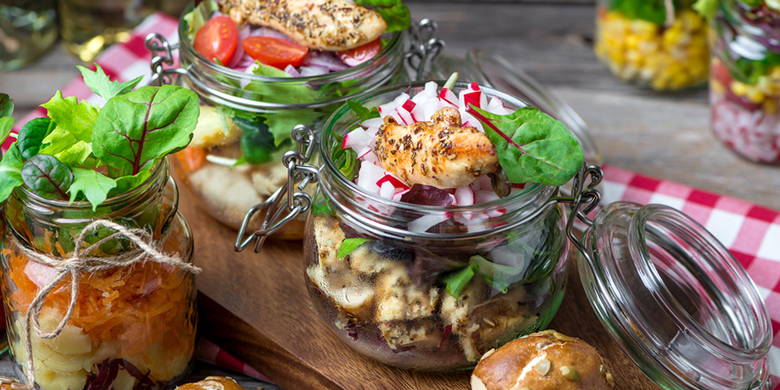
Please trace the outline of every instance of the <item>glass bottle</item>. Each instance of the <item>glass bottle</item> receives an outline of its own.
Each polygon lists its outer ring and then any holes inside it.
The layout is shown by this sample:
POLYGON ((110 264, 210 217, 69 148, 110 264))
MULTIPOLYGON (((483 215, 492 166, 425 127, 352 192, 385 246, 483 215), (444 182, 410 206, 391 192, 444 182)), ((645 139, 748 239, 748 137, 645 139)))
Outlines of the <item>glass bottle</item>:
POLYGON ((7 71, 18 69, 32 62, 47 50, 57 40, 57 14, 54 0, 11 0, 0 3, 0 70, 7 71))

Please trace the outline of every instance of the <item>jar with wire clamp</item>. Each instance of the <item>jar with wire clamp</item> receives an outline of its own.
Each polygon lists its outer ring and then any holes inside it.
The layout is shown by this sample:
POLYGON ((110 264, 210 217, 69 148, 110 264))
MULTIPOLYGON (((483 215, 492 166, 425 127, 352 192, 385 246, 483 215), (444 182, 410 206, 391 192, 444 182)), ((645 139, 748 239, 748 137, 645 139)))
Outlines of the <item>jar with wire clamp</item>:
MULTIPOLYGON (((478 147, 483 131, 494 145, 512 145, 498 134, 516 126, 503 122, 509 114, 521 130, 532 131, 521 121, 531 117, 537 129, 555 125, 521 99, 475 83, 439 84, 429 82, 385 88, 360 100, 363 109, 380 111, 379 118, 365 115, 366 111, 345 105, 336 111, 318 133, 301 126, 292 133, 300 149, 285 156, 289 183, 268 205, 264 228, 239 238, 238 244, 261 250, 264 239, 300 214, 309 212, 304 241, 305 281, 320 317, 344 343, 362 355, 392 366, 425 371, 456 371, 474 366, 484 354, 517 337, 546 328, 566 297, 566 265, 576 260, 585 291, 597 315, 616 341, 649 377, 664 388, 697 389, 768 388, 767 354, 772 333, 767 311, 745 270, 711 234, 684 214, 665 206, 615 203, 598 212, 594 220, 587 216, 599 206, 600 167, 579 163, 565 188, 556 180, 541 176, 522 185, 500 174, 463 178, 451 170, 468 164, 470 173, 491 171, 485 160, 462 159, 463 149, 447 149, 450 153, 437 157, 438 146, 446 147, 451 133, 458 133, 461 148, 470 139, 478 147), (404 159, 385 147, 396 134, 397 151, 414 151, 416 164, 398 171, 394 165, 404 159), (358 149, 376 142, 351 168, 337 158, 345 148, 358 149), (392 110, 410 99, 423 108, 405 115, 392 110), (429 130, 433 138, 445 140, 432 149, 425 146, 429 130), (314 166, 307 161, 317 146, 322 159, 314 166), (318 189, 314 196, 300 190, 315 183, 318 189), (576 220, 586 229, 582 235, 574 233, 576 220), (365 141, 361 135, 375 131, 374 141, 365 141), (418 183, 426 170, 429 184, 418 183)), ((526 153, 542 153, 513 132, 513 143, 527 147, 526 153)), ((565 155, 576 153, 577 143, 559 147, 573 147, 565 155)))
MULTIPOLYGON (((435 24, 427 19, 414 26, 413 35, 422 44, 409 46, 405 28, 388 24, 384 33, 360 47, 344 51, 303 46, 304 39, 281 28, 274 29, 258 24, 263 13, 244 15, 244 20, 238 20, 225 3, 208 0, 186 10, 179 25, 178 68, 167 68, 172 62, 172 47, 158 35, 147 37, 147 45, 154 54, 152 66, 156 79, 162 82, 176 82, 196 92, 201 99, 200 119, 191 145, 174 156, 173 164, 177 180, 192 193, 202 208, 217 220, 234 229, 240 227, 246 213, 256 205, 264 203, 285 183, 288 171, 280 162, 283 154, 294 148, 289 132, 297 123, 316 127, 340 104, 368 93, 388 83, 399 82, 407 78, 404 63, 415 64, 408 69, 422 69, 442 47, 441 42, 432 38, 435 24), (233 53, 203 49, 213 23, 235 29, 237 44, 233 53), (280 47, 291 57, 268 57, 280 47)), ((277 238, 301 239, 303 229, 303 219, 279 232, 277 238)), ((249 222, 252 228, 259 226, 259 216, 249 222)), ((349 4, 349 10, 357 6, 349 4)))

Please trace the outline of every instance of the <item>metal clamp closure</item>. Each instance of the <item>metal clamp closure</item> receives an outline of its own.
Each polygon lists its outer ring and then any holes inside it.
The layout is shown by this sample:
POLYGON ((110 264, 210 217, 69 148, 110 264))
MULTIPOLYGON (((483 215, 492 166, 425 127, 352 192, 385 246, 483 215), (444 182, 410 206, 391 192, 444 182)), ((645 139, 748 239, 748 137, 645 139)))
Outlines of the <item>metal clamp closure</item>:
POLYGON ((316 166, 307 164, 314 152, 316 144, 314 131, 310 127, 299 125, 292 130, 292 139, 297 143, 297 150, 286 152, 281 161, 288 169, 288 178, 287 183, 276 191, 263 202, 252 207, 245 215, 237 235, 234 245, 234 249, 239 252, 244 250, 254 242, 254 253, 260 252, 267 238, 288 223, 309 210, 312 202, 311 196, 304 191, 307 186, 318 181, 319 177, 319 170, 316 166), (258 230, 245 237, 246 232, 249 228, 254 216, 262 210, 266 213, 258 230))
POLYGON ((444 41, 435 37, 437 26, 435 21, 426 18, 411 27, 410 31, 411 35, 411 45, 409 51, 405 56, 407 64, 411 70, 415 73, 413 81, 422 81, 424 77, 428 72, 434 59, 441 53, 445 46, 444 41))
POLYGON ((601 195, 596 188, 601 182, 603 178, 603 171, 598 165, 588 165, 578 172, 573 181, 571 196, 559 198, 558 202, 570 205, 570 213, 566 225, 566 233, 569 239, 577 248, 586 259, 590 261, 590 256, 585 245, 575 233, 574 224, 577 219, 588 226, 592 226, 593 222, 587 215, 599 205, 601 200, 601 195))
POLYGON ((170 73, 176 73, 176 70, 166 69, 165 65, 172 66, 174 63, 173 50, 178 49, 178 45, 171 45, 165 37, 158 33, 150 33, 145 38, 145 45, 152 55, 151 63, 151 76, 150 85, 161 85, 172 84, 170 73))

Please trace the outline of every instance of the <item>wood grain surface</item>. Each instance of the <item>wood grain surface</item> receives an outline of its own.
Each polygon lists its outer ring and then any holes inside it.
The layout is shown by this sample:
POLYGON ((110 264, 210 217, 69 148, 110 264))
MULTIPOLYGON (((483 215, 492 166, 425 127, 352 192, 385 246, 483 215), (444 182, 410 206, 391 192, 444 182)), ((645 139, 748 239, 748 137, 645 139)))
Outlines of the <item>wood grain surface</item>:
MULTIPOLYGON (((198 277, 198 288, 205 297, 201 307, 201 332, 208 338, 269 376, 271 380, 286 389, 405 390, 467 390, 469 373, 443 374, 423 374, 388 367, 365 358, 350 349, 337 338, 320 318, 313 307, 304 283, 304 261, 300 244, 296 242, 269 241, 261 254, 248 251, 237 255, 232 248, 235 232, 215 222, 196 206, 188 189, 182 188, 182 211, 192 227, 196 242, 195 263, 204 270, 198 277)), ((572 261, 570 265, 569 287, 561 308, 551 327, 570 335, 580 337, 593 344, 604 354, 615 376, 617 389, 658 390, 627 357, 601 326, 586 299, 572 261)))

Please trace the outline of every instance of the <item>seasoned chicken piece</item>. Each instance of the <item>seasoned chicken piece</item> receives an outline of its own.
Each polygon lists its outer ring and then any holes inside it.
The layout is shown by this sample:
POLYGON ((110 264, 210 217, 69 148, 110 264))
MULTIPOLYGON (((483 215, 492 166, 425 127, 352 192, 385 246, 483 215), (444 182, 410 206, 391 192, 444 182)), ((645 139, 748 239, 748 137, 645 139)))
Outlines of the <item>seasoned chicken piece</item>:
POLYGON ((358 275, 351 272, 327 272, 322 265, 311 265, 306 270, 307 276, 317 289, 337 307, 351 316, 359 320, 369 320, 372 312, 374 295, 374 291, 371 285, 367 282, 359 278, 358 275))
POLYGON ((350 265, 351 269, 357 272, 369 275, 375 275, 391 268, 398 264, 398 261, 385 257, 372 250, 368 244, 361 246, 353 252, 347 257, 347 260, 350 265))
POLYGON ((403 348, 414 347, 428 350, 437 348, 441 341, 443 336, 441 327, 437 321, 431 318, 426 318, 413 321, 394 321, 379 323, 378 327, 388 345, 392 349, 397 350, 403 348))
POLYGON ((378 13, 344 0, 219 0, 222 12, 228 14, 237 24, 250 23, 270 27, 285 34, 302 45, 315 49, 330 51, 341 51, 351 49, 373 41, 380 37, 387 28, 386 22, 378 13))
POLYGON ((382 167, 410 185, 421 184, 444 188, 454 188, 470 184, 478 177, 497 171, 498 161, 495 149, 486 135, 472 127, 462 127, 460 113, 455 108, 447 107, 439 110, 432 117, 430 122, 419 122, 406 126, 398 124, 391 116, 386 117, 377 135, 375 150, 382 167))
POLYGON ((314 217, 312 222, 318 257, 320 265, 327 271, 346 269, 346 263, 343 259, 339 259, 337 255, 338 249, 344 240, 346 236, 335 218, 314 217))
POLYGON ((435 311, 439 298, 439 293, 437 288, 425 289, 421 288, 413 283, 403 265, 398 265, 378 276, 375 290, 376 298, 375 321, 380 322, 402 320, 412 320, 431 316, 435 311))

